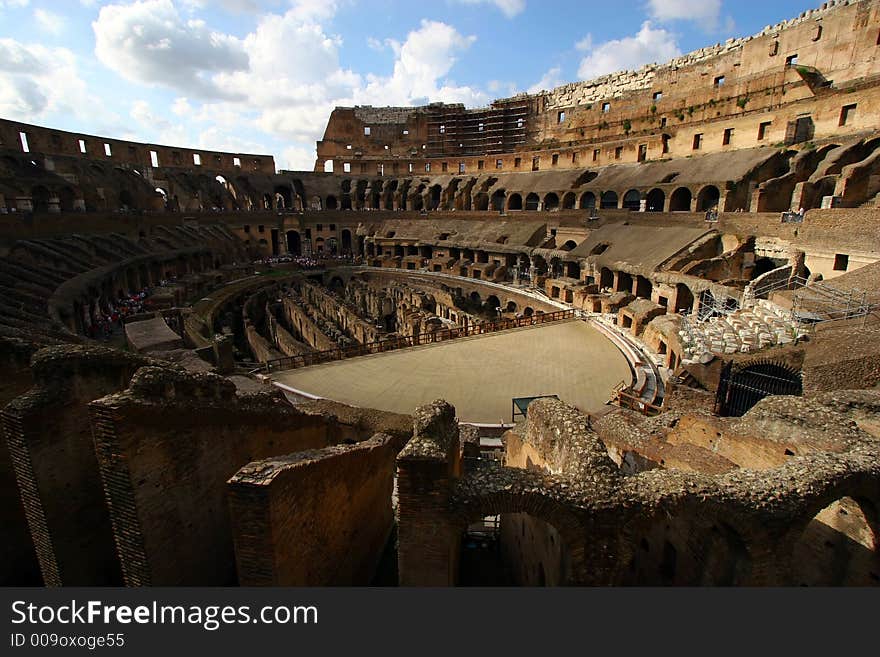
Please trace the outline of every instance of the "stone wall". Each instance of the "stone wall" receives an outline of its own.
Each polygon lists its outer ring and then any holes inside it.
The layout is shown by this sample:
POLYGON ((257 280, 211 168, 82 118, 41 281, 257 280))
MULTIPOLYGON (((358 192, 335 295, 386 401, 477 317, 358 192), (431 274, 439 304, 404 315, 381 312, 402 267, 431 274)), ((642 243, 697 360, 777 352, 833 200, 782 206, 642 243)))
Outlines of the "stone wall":
POLYGON ((125 582, 129 586, 227 585, 236 583, 235 564, 225 485, 242 464, 280 454, 328 446, 333 441, 323 417, 303 415, 288 404, 279 393, 237 397, 234 384, 213 374, 196 375, 149 367, 138 371, 127 391, 91 403, 97 456, 125 582))
POLYGON ((13 401, 2 411, 3 427, 44 581, 49 586, 76 586, 119 585, 122 579, 100 481, 87 403, 101 396, 125 389, 137 369, 153 361, 122 352, 100 348, 70 347, 52 347, 37 353, 32 364, 35 386, 13 401))
MULTIPOLYGON (((447 454, 448 439, 412 441, 398 459, 401 498, 399 563, 402 584, 453 584, 456 580, 457 531, 483 516, 510 514, 515 521, 523 514, 553 527, 557 534, 543 533, 565 544, 569 557, 565 583, 596 585, 711 585, 876 584, 877 550, 875 516, 880 494, 878 393, 846 391, 809 400, 781 397, 763 400, 744 417, 723 421, 724 441, 743 444, 742 451, 726 450, 750 469, 706 461, 702 465, 679 449, 677 459, 691 462, 691 470, 666 467, 661 461, 630 469, 628 477, 611 459, 605 445, 576 411, 557 400, 537 400, 530 406, 527 421, 512 432, 541 458, 547 470, 514 468, 482 469, 462 477, 454 474, 455 455, 447 454), (835 519, 839 508, 859 513, 854 520, 842 522, 835 519), (831 536, 834 552, 819 550, 821 541, 831 536), (862 541, 861 546, 846 548, 847 542, 862 541), (427 509, 421 516, 404 510, 427 509)), ((684 442, 668 441, 672 449, 701 442, 675 413, 650 419, 630 413, 631 424, 603 420, 595 429, 619 447, 628 441, 637 456, 643 451, 638 442, 676 435, 684 442)), ((549 557, 544 540, 512 550, 524 559, 526 581, 549 582, 550 568, 537 568, 532 558, 549 557)), ((717 430, 706 429, 704 444, 711 450, 717 430)), ((431 433, 441 437, 450 433, 435 427, 431 433)))
MULTIPOLYGON (((38 563, 29 531, 9 451, 4 438, 0 443, 0 499, 5 500, 0 509, 0 586, 17 585, 33 585, 41 582, 38 563)), ((0 383, 0 409, 32 386, 33 380, 30 368, 30 361, 36 346, 17 340, 0 338, 0 369, 3 373, 0 383)))
POLYGON ((230 510, 239 581, 242 586, 320 586, 369 584, 388 540, 393 521, 391 505, 395 457, 402 441, 380 434, 355 446, 330 447, 252 463, 239 470, 228 482, 230 510))
POLYGON ((194 155, 201 155, 201 165, 206 171, 227 173, 231 175, 239 175, 243 171, 256 171, 275 174, 274 156, 233 153, 218 153, 132 142, 111 138, 67 132, 3 119, 0 123, 0 143, 10 147, 21 143, 19 133, 25 132, 30 150, 54 156, 84 158, 89 157, 102 159, 116 164, 127 165, 138 168, 143 172, 152 175, 151 151, 158 155, 158 168, 194 168, 194 155), (105 145, 110 145, 110 156, 105 153, 105 145), (87 152, 81 152, 81 141, 87 152))

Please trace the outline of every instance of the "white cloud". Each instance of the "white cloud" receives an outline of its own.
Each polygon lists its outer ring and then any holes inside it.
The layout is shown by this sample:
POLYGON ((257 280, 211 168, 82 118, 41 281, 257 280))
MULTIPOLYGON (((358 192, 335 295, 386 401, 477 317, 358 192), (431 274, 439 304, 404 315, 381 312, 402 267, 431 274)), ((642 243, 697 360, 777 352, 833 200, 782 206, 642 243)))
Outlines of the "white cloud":
POLYGON ((192 113, 193 110, 186 97, 177 97, 172 106, 172 112, 176 115, 182 117, 186 116, 192 113))
POLYGON ((316 149, 313 147, 292 146, 283 150, 280 159, 276 164, 279 168, 296 171, 310 171, 313 169, 317 155, 316 149))
POLYGON ((587 80, 620 70, 635 70, 646 64, 666 61, 682 54, 673 34, 662 28, 653 28, 650 21, 645 21, 637 35, 608 41, 593 47, 581 61, 578 72, 579 78, 587 80))
POLYGON ((65 23, 64 19, 59 15, 41 8, 36 8, 33 13, 34 18, 37 24, 42 31, 55 35, 59 35, 63 31, 65 23))
POLYGON ((649 14, 655 19, 662 22, 677 20, 686 20, 701 23, 709 31, 718 29, 722 0, 648 0, 649 14))
POLYGON ((458 86, 446 79, 460 54, 468 49, 477 38, 470 36, 463 36, 453 27, 442 22, 422 20, 420 27, 409 33, 403 44, 392 41, 388 42, 397 56, 391 77, 367 76, 367 86, 363 89, 354 91, 358 103, 409 105, 426 101, 461 102, 472 105, 485 103, 489 98, 482 92, 467 86, 458 86))
POLYGON ((7 9, 14 9, 23 8, 28 6, 30 0, 0 0, 0 10, 7 9))
POLYGON ((592 49, 593 45, 593 39, 591 34, 587 34, 586 36, 575 44, 575 49, 579 51, 588 51, 592 49))
MULTIPOLYGON (((320 139, 332 109, 342 104, 413 105, 436 101, 483 105, 490 99, 482 89, 458 84, 450 78, 457 60, 476 40, 443 22, 424 20, 402 40, 369 41, 394 61, 391 75, 359 75, 340 63, 341 39, 325 28, 338 6, 335 0, 259 0, 260 9, 279 4, 283 13, 262 13, 251 31, 240 38, 222 32, 200 20, 200 10, 221 5, 227 11, 248 10, 253 0, 113 0, 102 6, 93 23, 96 56, 103 65, 135 84, 161 87, 174 93, 170 102, 146 95, 127 104, 129 130, 116 116, 112 135, 136 132, 142 140, 208 149, 278 154, 279 167, 312 170, 315 157, 315 142, 320 139)), ((71 52, 24 45, 0 41, 0 115, 30 120, 55 112, 92 114, 102 104, 91 97, 76 72, 76 61, 71 52)), ((101 4, 96 0, 79 0, 83 4, 101 4)))
POLYGON ((563 83, 560 78, 561 68, 559 67, 554 67, 547 71, 537 83, 528 88, 528 93, 535 94, 545 90, 549 90, 562 85, 563 83))
POLYGON ((28 122, 32 122, 51 114, 66 114, 107 124, 116 118, 103 109, 103 104, 89 94, 85 83, 80 77, 75 56, 70 50, 63 48, 51 48, 38 44, 27 44, 11 39, 0 39, 0 116, 28 122))
POLYGON ((132 118, 145 127, 151 130, 167 130, 172 126, 171 122, 154 113, 149 103, 143 100, 139 100, 132 103, 132 108, 130 114, 132 118))
POLYGON ((371 36, 367 36, 367 46, 372 50, 379 52, 384 51, 388 44, 371 36))
POLYGON ((479 4, 491 4, 496 6, 508 18, 512 18, 523 12, 526 8, 526 0, 457 0, 457 2, 474 5, 479 4))
MULTIPOLYGON (((240 41, 232 36, 213 31, 201 20, 184 20, 170 0, 139 0, 129 5, 109 5, 103 7, 93 25, 96 41, 95 53, 103 64, 129 80, 154 85, 160 84, 205 97, 215 97, 222 92, 212 83, 211 74, 247 70, 248 58, 240 41)), ((231 95, 243 96, 245 92, 236 92, 231 95)))

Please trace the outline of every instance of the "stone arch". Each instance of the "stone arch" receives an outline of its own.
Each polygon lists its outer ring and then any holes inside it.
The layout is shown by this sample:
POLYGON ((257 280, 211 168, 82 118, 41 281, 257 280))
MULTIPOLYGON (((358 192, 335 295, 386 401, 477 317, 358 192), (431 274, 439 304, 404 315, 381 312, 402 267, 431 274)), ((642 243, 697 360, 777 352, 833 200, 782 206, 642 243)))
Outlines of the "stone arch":
POLYGON ((639 191, 635 189, 631 189, 625 193, 622 204, 623 208, 632 211, 638 211, 641 206, 641 195, 639 191))
POLYGON ((570 251, 576 248, 577 247, 577 243, 573 240, 569 240, 562 244, 560 248, 565 251, 570 251))
POLYGON ((648 193, 646 197, 646 212, 663 212, 665 201, 665 193, 660 188, 655 188, 648 193))
POLYGON ((328 195, 325 200, 325 206, 327 210, 336 210, 338 207, 338 203, 337 198, 333 195, 328 195))
POLYGON ((724 515, 724 510, 710 503, 698 510, 686 503, 674 508, 666 508, 662 514, 640 515, 623 526, 612 549, 616 556, 617 566, 609 584, 647 586, 727 586, 747 584, 752 576, 753 562, 749 547, 750 536, 738 528, 734 518, 724 515))
POLYGON ((693 293, 689 287, 681 282, 676 285, 676 290, 675 313, 690 313, 693 309, 694 302, 695 298, 693 293))
MULTIPOLYGON (((579 518, 562 502, 541 492, 540 488, 514 485, 503 490, 495 490, 458 497, 455 501, 455 522, 463 531, 469 524, 490 516, 502 516, 502 533, 516 527, 504 527, 505 519, 518 520, 525 516, 550 526, 558 535, 565 548, 565 556, 561 565, 558 585, 577 585, 591 583, 585 561, 584 530, 579 518)), ((515 471, 510 474, 527 483, 533 479, 533 474, 526 471, 515 471)), ((533 564, 537 570, 539 564, 533 564)))
POLYGON ((765 397, 776 395, 789 395, 800 396, 803 392, 802 375, 800 371, 783 364, 768 359, 739 364, 728 363, 722 370, 716 398, 716 409, 719 415, 724 416, 738 417, 743 415, 765 397))
POLYGON ((474 209, 478 211, 487 211, 489 208, 489 198, 488 194, 484 192, 479 192, 474 198, 474 209))
POLYGON ((540 197, 535 193, 533 192, 528 194, 525 200, 525 211, 537 211, 540 203, 540 197))
POLYGON ((367 193, 367 189, 370 181, 362 179, 357 181, 355 189, 355 209, 362 210, 366 207, 367 193))
POLYGON ((31 194, 34 212, 48 212, 50 195, 49 189, 41 185, 39 185, 32 188, 31 194))
POLYGON ((442 192, 442 188, 438 183, 430 187, 430 197, 428 209, 433 211, 439 209, 441 202, 442 192))
POLYGON ((76 194, 72 187, 66 186, 60 190, 58 195, 59 197, 60 209, 65 212, 70 212, 75 210, 76 194))
POLYGON ((382 203, 382 192, 384 185, 383 180, 374 180, 370 189, 370 208, 373 210, 380 210, 382 203))
POLYGON ((613 191, 607 191, 601 194, 601 209, 614 209, 618 208, 618 194, 613 191))
POLYGON ((292 188, 288 185, 279 185, 274 188, 275 209, 291 209, 293 206, 293 193, 292 188))
POLYGON ((286 232, 288 254, 297 255, 297 256, 302 254, 302 241, 298 231, 291 230, 286 232))
POLYGON ((554 211, 558 210, 560 206, 560 202, 559 197, 556 193, 552 192, 546 194, 544 198, 544 210, 549 211, 554 211))
POLYGON ((697 212, 703 212, 708 211, 718 207, 720 200, 720 191, 715 185, 707 185, 700 190, 697 199, 697 212))
POLYGON ((592 209, 596 208, 596 195, 592 192, 589 191, 582 193, 579 202, 579 209, 592 209))
POLYGON ((341 232, 341 247, 343 255, 352 253, 352 232, 348 229, 343 229, 341 232))
POLYGON ((500 212, 504 211, 506 198, 506 192, 502 189, 494 191, 491 197, 491 210, 496 212, 500 212))
POLYGON ((686 187, 680 187, 673 191, 670 200, 670 212, 689 212, 691 209, 692 197, 692 193, 690 189, 686 187))
POLYGON ((136 209, 135 201, 131 193, 126 189, 122 189, 119 193, 118 200, 120 209, 126 208, 129 209, 136 209))
POLYGON ((522 196, 518 193, 513 193, 508 197, 507 202, 507 211, 521 211, 523 208, 523 201, 522 196))
POLYGON ((880 531, 877 502, 862 494, 861 487, 852 485, 844 480, 809 505, 799 521, 794 523, 783 545, 791 545, 788 557, 781 564, 790 580, 782 584, 801 586, 880 586, 880 531))
POLYGON ((575 209, 576 201, 576 195, 572 192, 568 192, 563 196, 562 203, 562 210, 570 210, 575 209))

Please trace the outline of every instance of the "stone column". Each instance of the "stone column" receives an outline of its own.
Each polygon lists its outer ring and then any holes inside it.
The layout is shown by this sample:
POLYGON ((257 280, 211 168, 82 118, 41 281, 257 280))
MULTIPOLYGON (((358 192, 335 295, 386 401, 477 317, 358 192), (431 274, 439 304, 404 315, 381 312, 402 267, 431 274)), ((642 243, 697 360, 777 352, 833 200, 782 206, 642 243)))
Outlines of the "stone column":
POLYGON ((414 436, 397 458, 398 483, 399 545, 398 560, 400 586, 447 586, 456 584, 460 544, 460 529, 449 513, 449 500, 454 480, 460 476, 460 453, 459 432, 454 409, 450 404, 440 400, 417 409, 414 415, 414 436))

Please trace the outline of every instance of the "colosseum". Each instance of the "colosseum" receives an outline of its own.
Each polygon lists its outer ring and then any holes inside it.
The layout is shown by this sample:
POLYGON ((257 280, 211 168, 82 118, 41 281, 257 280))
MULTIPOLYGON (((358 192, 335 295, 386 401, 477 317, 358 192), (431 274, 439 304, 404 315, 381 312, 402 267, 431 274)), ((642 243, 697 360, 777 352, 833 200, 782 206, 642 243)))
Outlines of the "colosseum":
POLYGON ((0 404, 6 449, 0 450, 0 584, 45 586, 622 585, 879 586, 880 570, 880 0, 833 0, 753 36, 704 48, 668 62, 495 101, 485 108, 438 103, 417 107, 338 107, 329 115, 313 171, 277 171, 273 155, 205 151, 118 140, 0 119, 0 404))

